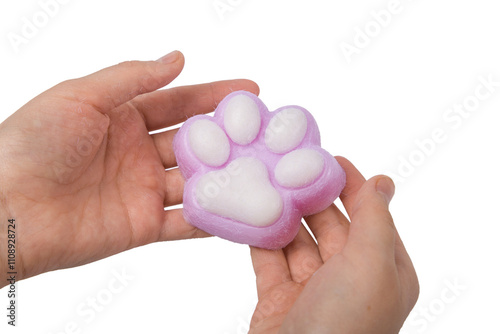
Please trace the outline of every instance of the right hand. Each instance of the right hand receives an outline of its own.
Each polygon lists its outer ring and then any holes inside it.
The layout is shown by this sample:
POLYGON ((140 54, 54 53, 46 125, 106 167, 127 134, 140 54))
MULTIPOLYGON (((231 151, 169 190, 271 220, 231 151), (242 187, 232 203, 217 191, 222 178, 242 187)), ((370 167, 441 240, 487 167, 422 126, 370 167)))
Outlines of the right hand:
POLYGON ((282 250, 273 251, 256 248, 250 249, 256 274, 259 301, 250 326, 250 333, 341 333, 358 334, 375 333, 385 334, 398 332, 415 304, 419 293, 418 280, 413 266, 394 225, 388 206, 394 192, 394 183, 387 176, 377 176, 367 181, 351 163, 343 158, 337 158, 347 174, 347 184, 341 195, 342 202, 350 218, 351 223, 334 204, 322 212, 305 218, 316 239, 317 244, 303 225, 293 242, 282 250))

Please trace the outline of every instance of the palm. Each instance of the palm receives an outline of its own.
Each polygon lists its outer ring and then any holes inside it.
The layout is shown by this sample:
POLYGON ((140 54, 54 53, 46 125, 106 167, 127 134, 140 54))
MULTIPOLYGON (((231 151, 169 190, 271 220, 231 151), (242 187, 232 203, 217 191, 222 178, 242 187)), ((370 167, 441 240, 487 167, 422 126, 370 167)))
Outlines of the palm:
MULTIPOLYGON (((6 150, 0 153, 9 166, 7 178, 10 182, 4 187, 10 216, 15 217, 24 234, 19 237, 29 241, 22 244, 22 277, 26 278, 46 271, 84 264, 128 249, 155 241, 180 239, 208 235, 185 222, 180 209, 164 211, 164 207, 182 203, 183 181, 178 169, 164 170, 176 166, 171 145, 175 130, 151 136, 149 131, 179 123, 189 114, 212 111, 215 104, 232 90, 248 88, 255 91, 255 85, 247 81, 228 81, 203 85, 183 87, 141 95, 117 106, 111 105, 108 94, 99 95, 98 87, 82 96, 80 86, 88 86, 83 82, 69 82, 55 87, 28 103, 3 124, 0 139, 6 150), (98 96, 91 101, 86 100, 86 94, 98 96)), ((164 81, 171 81, 182 69, 181 57, 176 67, 164 81)), ((135 63, 126 66, 140 66, 135 63)))
MULTIPOLYGON (((10 145, 17 150, 12 155, 27 158, 14 160, 17 166, 12 166, 11 170, 18 172, 14 179, 17 186, 15 199, 11 197, 15 212, 27 212, 23 217, 23 229, 32 233, 31 242, 23 245, 24 266, 33 270, 28 276, 52 269, 86 263, 136 246, 159 240, 165 214, 163 209, 166 195, 165 171, 158 152, 138 111, 132 105, 125 105, 109 112, 109 127, 103 132, 96 124, 107 121, 106 117, 91 107, 84 107, 82 113, 86 114, 87 125, 83 126, 80 118, 71 119, 60 116, 82 107, 78 102, 65 102, 65 110, 60 110, 61 101, 57 100, 47 108, 55 111, 44 118, 46 124, 59 124, 65 132, 49 132, 47 137, 42 140, 38 137, 27 138, 22 146, 10 145), (40 161, 33 161, 27 152, 34 150, 45 153, 40 161), (40 250, 38 245, 44 244, 43 259, 38 256, 33 264, 29 262, 40 250), (53 155, 46 151, 54 148, 46 144, 60 146, 59 154, 53 155)), ((19 116, 40 111, 25 108, 19 116)), ((25 133, 37 133, 28 128, 25 133)))

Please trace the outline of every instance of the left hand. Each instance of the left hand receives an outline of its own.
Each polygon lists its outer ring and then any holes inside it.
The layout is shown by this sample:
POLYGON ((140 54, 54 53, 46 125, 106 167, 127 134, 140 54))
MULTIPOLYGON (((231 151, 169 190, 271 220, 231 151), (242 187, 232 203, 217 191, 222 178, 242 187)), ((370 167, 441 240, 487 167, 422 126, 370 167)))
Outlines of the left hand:
MULTIPOLYGON (((247 90, 258 95, 258 86, 249 80, 233 80, 156 91, 178 76, 184 66, 184 56, 179 52, 174 52, 158 61, 121 63, 83 78, 64 82, 48 90, 29 102, 0 125, 0 220, 15 218, 18 228, 18 279, 24 279, 47 271, 81 265, 139 246, 158 241, 205 237, 206 233, 191 226, 184 220, 180 209, 163 211, 165 207, 181 203, 184 181, 178 169, 165 170, 177 166, 171 143, 177 130, 150 135, 151 131, 178 124, 194 114, 212 112, 224 96, 235 90, 247 90)), ((7 282, 2 280, 1 287, 7 282)))

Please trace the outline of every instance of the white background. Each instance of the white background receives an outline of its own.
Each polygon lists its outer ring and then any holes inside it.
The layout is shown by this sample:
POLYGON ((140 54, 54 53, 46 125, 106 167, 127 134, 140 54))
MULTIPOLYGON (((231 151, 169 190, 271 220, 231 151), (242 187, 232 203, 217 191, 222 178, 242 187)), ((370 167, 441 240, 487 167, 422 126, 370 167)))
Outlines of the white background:
MULTIPOLYGON (((495 0, 400 0, 400 10, 378 34, 370 12, 388 8, 389 0, 361 1, 222 0, 232 8, 221 15, 214 9, 214 0, 69 1, 32 37, 16 51, 7 37, 9 33, 21 34, 24 17, 31 21, 42 9, 36 0, 3 1, 0 7, 0 88, 2 104, 0 119, 4 119, 40 92, 63 80, 84 75, 125 60, 151 60, 177 48, 186 56, 185 70, 172 86, 243 77, 256 81, 261 87, 261 97, 271 110, 287 104, 298 104, 311 111, 319 123, 324 147, 333 154, 347 156, 367 177, 387 172, 397 179, 397 194, 392 204, 393 215, 419 275, 421 287, 420 299, 402 333, 499 333, 499 219, 498 212, 500 120, 500 87, 463 120, 446 121, 447 110, 473 96, 481 75, 500 82, 499 7, 495 0), (342 42, 353 45, 358 29, 366 26, 373 29, 369 44, 358 49, 349 62, 341 50, 342 42), (424 157, 415 142, 430 138, 436 128, 441 128, 447 138, 424 157), (412 171, 402 170, 402 159, 414 161, 412 171), (449 290, 448 285, 459 284, 459 289, 449 290)), ((14 331, 5 324, 6 290, 0 290, 0 333, 64 333, 66 325, 75 322, 83 333, 161 332, 170 333, 244 333, 256 302, 253 273, 247 246, 235 244, 216 238, 149 245, 82 267, 45 274, 19 283, 19 327, 14 331), (124 270, 133 278, 93 319, 79 314, 76 308, 84 307, 87 299, 104 293, 115 272, 124 270)))

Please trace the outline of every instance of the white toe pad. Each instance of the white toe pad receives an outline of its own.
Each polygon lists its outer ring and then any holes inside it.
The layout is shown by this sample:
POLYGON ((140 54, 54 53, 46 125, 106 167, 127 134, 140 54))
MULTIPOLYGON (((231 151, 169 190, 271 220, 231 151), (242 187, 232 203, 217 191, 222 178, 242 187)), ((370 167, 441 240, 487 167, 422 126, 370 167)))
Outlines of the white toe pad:
POLYGON ((189 130, 189 144, 196 157, 202 162, 213 167, 218 167, 224 164, 228 160, 230 152, 230 146, 227 137, 222 129, 215 123, 206 119, 201 119, 194 122, 189 130))
POLYGON ((258 106, 257 106, 256 102, 246 95, 238 95, 230 100, 224 113, 224 127, 231 140, 240 145, 248 145, 256 138, 259 132, 261 124, 261 118, 258 106))
POLYGON ((298 146, 302 142, 307 130, 307 119, 303 111, 299 109, 291 107, 282 110, 275 115, 270 121, 265 133, 265 142, 270 151, 281 154, 288 152, 298 146))
POLYGON ((317 151, 309 149, 298 149, 287 154, 277 163, 275 170, 275 177, 278 183, 282 186, 290 188, 296 188, 306 186, 312 183, 321 173, 324 167, 324 160, 322 155, 317 151))

